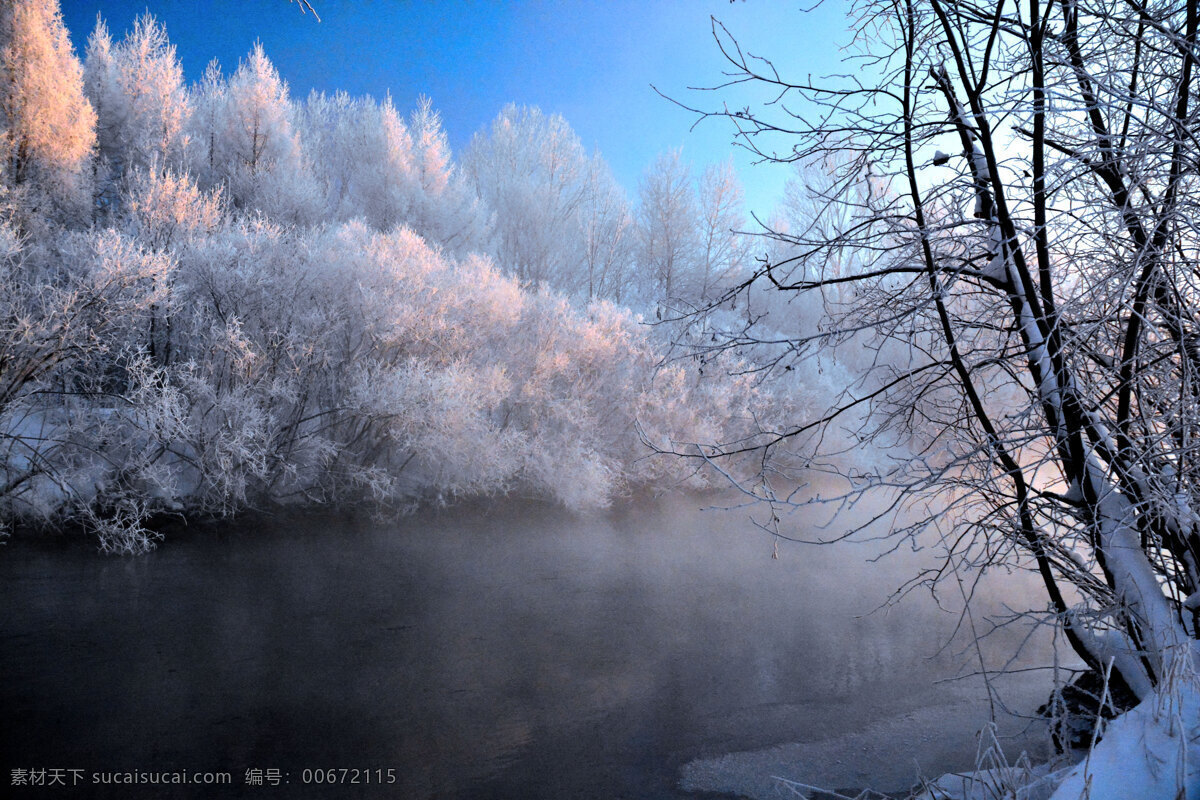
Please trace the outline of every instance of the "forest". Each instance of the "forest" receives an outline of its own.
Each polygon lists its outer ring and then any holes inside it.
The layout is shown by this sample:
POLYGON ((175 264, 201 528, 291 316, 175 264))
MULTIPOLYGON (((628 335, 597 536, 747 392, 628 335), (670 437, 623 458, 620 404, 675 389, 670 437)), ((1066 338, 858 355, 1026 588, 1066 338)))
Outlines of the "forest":
POLYGON ((148 12, 118 38, 99 20, 80 59, 73 52, 55 2, 27 2, 4 9, 0 254, 6 287, 0 345, 0 510, 4 527, 70 524, 92 532, 104 552, 142 552, 159 538, 149 521, 164 516, 208 516, 281 505, 371 503, 395 509, 467 496, 516 493, 553 500, 573 509, 601 508, 633 489, 707 486, 717 474, 653 455, 678 441, 719 442, 748 436, 790 404, 769 401, 746 358, 680 351, 676 343, 717 337, 713 330, 754 312, 723 296, 747 275, 757 242, 747 235, 739 182, 730 164, 711 165, 697 173, 672 150, 647 167, 634 205, 598 154, 589 154, 563 117, 510 105, 458 155, 451 152, 437 112, 426 98, 405 114, 391 100, 320 94, 294 99, 259 44, 226 76, 214 60, 199 82, 188 86, 165 29, 148 12))

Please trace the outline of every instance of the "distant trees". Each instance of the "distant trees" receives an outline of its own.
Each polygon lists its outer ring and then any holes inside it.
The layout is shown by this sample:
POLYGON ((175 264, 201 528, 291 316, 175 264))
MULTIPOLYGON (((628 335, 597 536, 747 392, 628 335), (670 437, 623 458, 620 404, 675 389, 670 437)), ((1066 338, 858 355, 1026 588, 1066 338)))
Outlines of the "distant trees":
POLYGON ((699 216, 698 221, 698 285, 696 299, 699 304, 704 305, 717 298, 734 282, 741 278, 748 261, 746 236, 738 234, 747 228, 743 203, 743 191, 731 161, 707 166, 698 183, 699 216))
POLYGON ((647 170, 639 186, 639 262, 645 278, 651 281, 656 294, 672 302, 683 294, 692 295, 695 290, 693 283, 698 276, 696 267, 701 257, 699 218, 690 168, 683 160, 679 150, 661 154, 647 170))
POLYGON ((634 261, 636 250, 636 225, 626 194, 599 155, 594 155, 589 166, 587 183, 579 216, 582 229, 583 252, 582 256, 585 284, 579 291, 589 300, 597 298, 611 298, 619 302, 633 299, 634 261))
POLYGON ((453 162, 440 119, 427 98, 422 98, 406 123, 389 96, 380 104, 370 98, 351 98, 343 92, 330 96, 314 92, 297 111, 300 138, 321 195, 319 219, 329 220, 363 219, 380 231, 404 225, 455 254, 462 255, 485 248, 490 230, 487 212, 453 162))
POLYGON ((507 106, 486 133, 477 133, 463 159, 463 170, 494 217, 490 251, 500 265, 531 286, 543 282, 576 296, 617 298, 645 307, 661 300, 677 303, 682 300, 690 307, 716 295, 741 273, 745 265, 741 187, 730 165, 708 168, 697 181, 678 150, 662 154, 643 176, 635 211, 600 155, 589 156, 564 118, 532 108, 507 106))

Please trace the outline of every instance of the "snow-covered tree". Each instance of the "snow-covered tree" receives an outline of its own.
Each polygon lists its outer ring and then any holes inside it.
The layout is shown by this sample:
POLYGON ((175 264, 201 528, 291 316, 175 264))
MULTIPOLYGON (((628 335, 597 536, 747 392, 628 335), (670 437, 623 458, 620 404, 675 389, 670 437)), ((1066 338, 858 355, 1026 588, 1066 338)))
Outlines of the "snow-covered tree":
POLYGON ((56 0, 11 0, 0 5, 0 154, 5 182, 19 187, 28 186, 72 212, 84 207, 86 166, 95 142, 95 113, 83 93, 82 66, 74 53, 56 0))
POLYGON ((771 338, 751 324, 729 342, 776 350, 773 369, 799 367, 801 357, 851 335, 881 352, 907 352, 907 358, 882 357, 818 419, 770 431, 719 450, 730 455, 757 448, 768 468, 746 488, 783 507, 788 499, 772 490, 770 453, 786 441, 835 431, 861 409, 868 415, 855 437, 891 449, 869 471, 847 475, 855 493, 896 490, 902 504, 921 508, 920 523, 894 531, 901 538, 933 529, 946 549, 947 565, 915 580, 933 583, 963 567, 1028 565, 1044 582, 1049 612, 1081 660, 1129 703, 1178 687, 1196 667, 1200 581, 1200 477, 1196 443, 1200 433, 1198 244, 1196 65, 1200 18, 1194 2, 1001 4, 986 9, 955 0, 856 5, 869 67, 847 82, 790 81, 765 61, 746 57, 723 27, 713 26, 736 83, 768 84, 779 102, 755 111, 713 110, 736 126, 737 142, 769 160, 834 165, 828 182, 813 194, 805 224, 773 234, 790 252, 758 269, 754 281, 790 295, 845 288, 815 335, 771 338))
MULTIPOLYGON (((370 148, 363 147, 363 163, 371 166, 373 180, 362 179, 357 203, 367 209, 367 217, 378 229, 387 230, 413 219, 415 206, 419 204, 417 187, 420 183, 423 194, 424 188, 414 162, 414 144, 408 128, 389 96, 378 107, 378 120, 370 148)), ((447 177, 442 189, 444 195, 451 179, 447 177)))
POLYGON ((701 255, 700 221, 690 167, 683 159, 680 150, 672 150, 658 156, 642 177, 639 187, 638 217, 640 244, 638 265, 642 281, 650 284, 657 296, 670 302, 683 296, 694 297, 697 261, 701 255))
POLYGON ((584 147, 565 120, 559 115, 546 115, 537 108, 508 105, 495 120, 487 133, 477 133, 463 159, 463 167, 485 203, 496 215, 494 253, 499 263, 526 284, 545 282, 569 292, 580 290, 586 277, 581 273, 582 233, 581 219, 588 190, 590 163, 584 147))
POLYGON ((189 148, 188 164, 190 173, 206 188, 221 185, 224 165, 222 148, 217 144, 227 96, 227 85, 219 63, 215 58, 208 63, 200 80, 191 88, 190 95, 192 114, 188 124, 189 148))
POLYGON ((178 169, 182 166, 186 146, 185 127, 191 112, 181 66, 164 27, 147 13, 139 17, 121 42, 114 45, 104 22, 99 19, 87 45, 84 76, 87 95, 97 113, 97 140, 99 157, 113 173, 109 180, 121 181, 133 169, 178 169))
POLYGON ((632 265, 636 247, 636 230, 629 202, 624 189, 617 183, 608 166, 599 155, 594 155, 589 166, 588 180, 579 217, 583 236, 583 261, 586 279, 586 291, 582 292, 588 300, 599 298, 609 298, 621 301, 632 274, 632 265))
MULTIPOLYGON (((419 179, 413 141, 407 126, 388 97, 382 105, 369 98, 352 98, 341 92, 329 96, 314 91, 300 109, 300 138, 324 198, 322 218, 345 220, 360 217, 382 231, 400 224, 413 224, 422 187, 419 179)), ((440 181, 443 191, 446 181, 440 181)))
MULTIPOLYGON (((486 248, 492 234, 492 222, 485 203, 481 203, 475 188, 465 174, 453 164, 451 150, 439 115, 434 108, 430 98, 422 96, 409 119, 408 133, 412 136, 417 178, 421 190, 416 195, 408 224, 429 241, 439 244, 450 252, 461 255, 486 248)), ((387 122, 394 127, 399 120, 387 122)))
MULTIPOLYGON (((247 184, 262 174, 270 173, 279 165, 294 167, 300 158, 297 138, 292 131, 290 105, 287 86, 268 59, 260 41, 242 62, 229 80, 224 133, 232 155, 230 171, 247 184)), ((251 196, 249 189, 237 184, 234 188, 235 195, 251 196)))
POLYGON ((720 296, 730 283, 740 277, 746 261, 744 237, 739 233, 745 226, 742 187, 731 161, 706 166, 698 182, 699 229, 700 251, 697 301, 702 304, 720 296))
POLYGON ((318 193, 293 124, 293 110, 287 87, 266 55, 261 43, 257 43, 228 81, 222 80, 219 69, 212 64, 201 81, 195 100, 193 166, 205 187, 223 187, 234 206, 247 212, 257 211, 273 218, 290 221, 311 221, 318 203, 318 193))

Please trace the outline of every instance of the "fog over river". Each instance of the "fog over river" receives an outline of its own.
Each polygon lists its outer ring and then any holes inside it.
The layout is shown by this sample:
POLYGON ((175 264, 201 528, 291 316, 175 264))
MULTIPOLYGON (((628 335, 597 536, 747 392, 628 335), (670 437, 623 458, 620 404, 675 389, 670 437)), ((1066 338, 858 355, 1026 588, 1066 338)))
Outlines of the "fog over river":
MULTIPOLYGON (((17 539, 0 548, 0 624, 3 781, 17 768, 108 770, 224 770, 234 783, 219 789, 81 786, 60 795, 128 797, 675 798, 696 790, 784 797, 773 775, 838 787, 904 789, 924 774, 969 767, 989 708, 980 680, 944 681, 978 668, 978 657, 963 635, 943 649, 959 618, 918 593, 886 612, 868 613, 931 555, 905 551, 871 564, 879 544, 815 547, 774 541, 739 511, 702 511, 704 497, 635 502, 608 514, 583 518, 545 505, 514 500, 466 505, 385 522, 321 515, 228 522, 174 532, 154 554, 135 558, 103 558, 79 543, 17 539), (394 769, 393 785, 304 786, 317 768, 394 769), (247 769, 278 769, 287 787, 246 786, 247 769)), ((999 576, 984 588, 975 616, 1045 604, 1027 576, 999 576)), ((1015 711, 1029 712, 1046 697, 1050 676, 1032 671, 1001 682, 1015 711)), ((989 666, 1000 666, 1027 632, 1011 627, 983 644, 989 666)), ((1037 636, 1018 666, 1050 661, 1048 636, 1037 636)), ((1019 745, 1041 747, 1041 728, 1035 725, 1019 745)), ((1005 717, 1003 731, 1020 730, 1023 722, 1005 717)))

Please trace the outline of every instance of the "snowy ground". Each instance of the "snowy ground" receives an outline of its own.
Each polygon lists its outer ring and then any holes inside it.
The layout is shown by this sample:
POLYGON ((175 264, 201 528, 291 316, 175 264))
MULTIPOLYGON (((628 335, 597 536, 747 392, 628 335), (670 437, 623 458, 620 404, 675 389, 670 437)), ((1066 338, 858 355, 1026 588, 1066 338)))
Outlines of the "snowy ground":
POLYGON ((1053 796, 1055 800, 1126 800, 1162 798, 1166 800, 1197 800, 1200 796, 1200 682, 1194 672, 1179 678, 1177 684, 1161 694, 1153 695, 1112 723, 1104 738, 1092 753, 1068 772, 1053 796))
MULTIPOLYGON (((868 787, 903 797, 922 777, 955 770, 973 769, 977 755, 977 740, 970 734, 988 719, 988 708, 978 685, 953 687, 944 688, 924 698, 925 705, 891 716, 883 717, 862 729, 822 739, 792 742, 754 751, 734 753, 690 762, 682 769, 680 787, 689 791, 723 792, 761 800, 797 797, 787 781, 839 791, 868 787)), ((1009 717, 1001 725, 1001 737, 1013 760, 1023 749, 1039 760, 1048 757, 1045 727, 1009 717)), ((1018 709, 1032 709, 1045 700, 1045 687, 1039 682, 1006 693, 1011 704, 1018 709)))
POLYGON ((1033 729, 1013 739, 1002 738, 1007 759, 999 762, 972 753, 954 732, 978 714, 978 704, 967 697, 879 720, 865 729, 819 741, 791 743, 761 750, 693 761, 682 770, 681 787, 687 790, 723 792, 760 799, 810 796, 805 787, 821 787, 853 798, 863 786, 904 797, 920 776, 944 774, 919 795, 919 800, 990 800, 997 798, 1027 800, 1200 800, 1200 683, 1192 666, 1181 660, 1181 671, 1170 685, 1112 723, 1099 744, 1089 752, 1078 753, 1079 761, 1054 773, 1043 767, 1027 770, 994 767, 1013 764, 1023 748, 1036 764, 1048 754, 1033 729), (993 768, 971 777, 972 766, 993 768))

